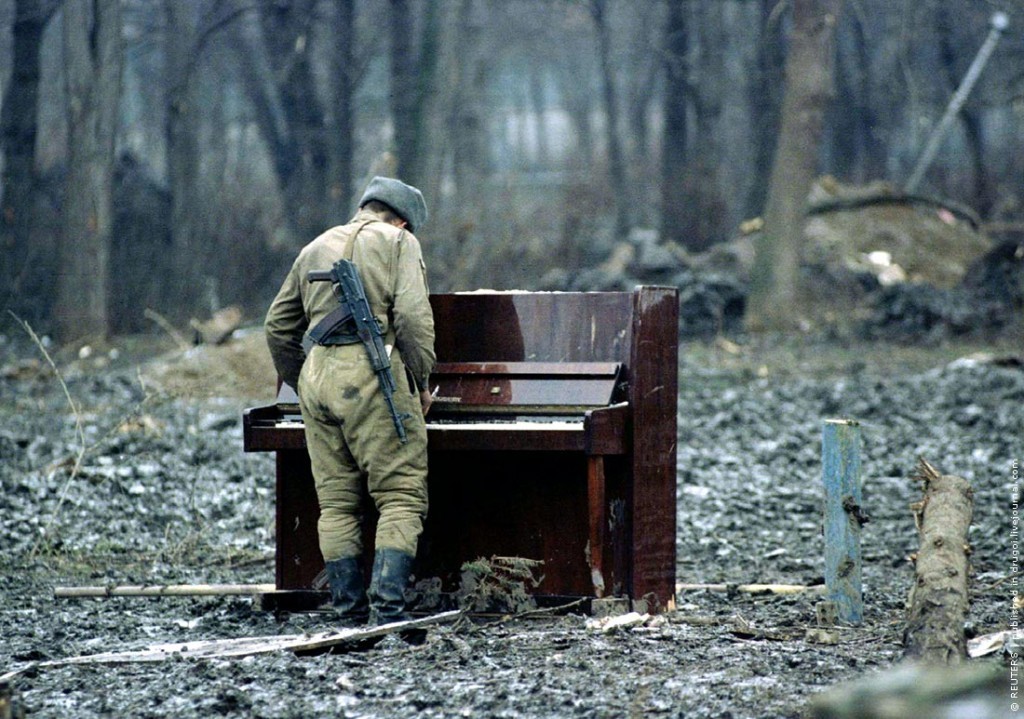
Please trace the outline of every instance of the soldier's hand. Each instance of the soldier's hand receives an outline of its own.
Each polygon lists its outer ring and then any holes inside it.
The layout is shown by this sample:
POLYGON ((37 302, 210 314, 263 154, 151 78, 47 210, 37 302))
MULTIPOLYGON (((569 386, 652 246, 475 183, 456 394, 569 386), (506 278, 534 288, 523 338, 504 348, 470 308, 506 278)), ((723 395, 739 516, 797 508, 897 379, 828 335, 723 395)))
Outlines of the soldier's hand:
POLYGON ((431 393, 428 390, 424 389, 419 392, 419 396, 424 417, 428 412, 433 400, 431 393))

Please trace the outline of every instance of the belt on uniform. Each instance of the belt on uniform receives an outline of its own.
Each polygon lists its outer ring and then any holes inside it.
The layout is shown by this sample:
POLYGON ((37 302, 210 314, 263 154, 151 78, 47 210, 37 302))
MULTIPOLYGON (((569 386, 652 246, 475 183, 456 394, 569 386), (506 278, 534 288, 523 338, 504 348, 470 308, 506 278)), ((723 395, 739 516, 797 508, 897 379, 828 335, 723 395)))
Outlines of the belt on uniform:
POLYGON ((357 333, 357 329, 351 313, 345 309, 338 307, 333 310, 306 334, 312 343, 326 346, 354 344, 361 341, 357 333))

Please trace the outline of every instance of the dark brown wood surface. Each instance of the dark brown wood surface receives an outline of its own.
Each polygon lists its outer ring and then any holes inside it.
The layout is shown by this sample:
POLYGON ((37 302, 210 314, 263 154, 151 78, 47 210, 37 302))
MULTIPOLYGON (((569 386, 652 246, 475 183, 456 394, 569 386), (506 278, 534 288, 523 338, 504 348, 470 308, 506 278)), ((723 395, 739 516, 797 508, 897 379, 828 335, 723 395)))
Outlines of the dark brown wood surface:
POLYGON ((642 287, 633 294, 630 403, 633 409, 632 539, 631 543, 632 569, 631 596, 636 598, 652 597, 657 604, 663 605, 674 597, 675 564, 677 420, 678 380, 678 291, 674 288, 642 287))
MULTIPOLYGON (((525 380, 544 379, 551 387, 532 386, 529 402, 549 406, 568 401, 557 386, 599 380, 609 406, 587 409, 579 428, 486 430, 444 424, 429 429, 430 507, 414 571, 417 578, 439 577, 445 590, 457 589, 462 563, 492 554, 543 560, 543 579, 536 591, 539 597, 626 596, 664 606, 673 597, 675 574, 675 494, 678 301, 676 289, 642 287, 631 293, 513 293, 432 295, 437 331, 438 379, 493 379, 505 371, 525 380), (610 367, 619 373, 608 385, 610 367)), ((278 450, 277 587, 283 590, 307 590, 322 566, 315 533, 318 510, 301 427, 274 428, 276 407, 247 410, 243 424, 247 451, 278 450)), ((366 526, 367 549, 372 551, 373 511, 366 526)))

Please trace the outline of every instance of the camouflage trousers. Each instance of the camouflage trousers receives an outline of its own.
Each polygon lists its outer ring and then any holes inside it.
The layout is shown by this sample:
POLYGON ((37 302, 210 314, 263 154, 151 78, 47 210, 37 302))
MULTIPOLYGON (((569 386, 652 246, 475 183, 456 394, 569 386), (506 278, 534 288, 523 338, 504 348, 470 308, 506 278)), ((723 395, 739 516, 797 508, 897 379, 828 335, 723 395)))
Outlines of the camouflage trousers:
POLYGON ((427 509, 427 444, 425 424, 419 399, 410 385, 397 348, 390 358, 397 387, 393 397, 398 412, 409 415, 404 424, 408 441, 402 445, 363 344, 326 347, 314 345, 302 369, 298 388, 308 450, 320 509, 318 529, 320 547, 325 561, 362 555, 362 501, 364 484, 380 515, 376 528, 375 547, 394 549, 415 556, 427 509))

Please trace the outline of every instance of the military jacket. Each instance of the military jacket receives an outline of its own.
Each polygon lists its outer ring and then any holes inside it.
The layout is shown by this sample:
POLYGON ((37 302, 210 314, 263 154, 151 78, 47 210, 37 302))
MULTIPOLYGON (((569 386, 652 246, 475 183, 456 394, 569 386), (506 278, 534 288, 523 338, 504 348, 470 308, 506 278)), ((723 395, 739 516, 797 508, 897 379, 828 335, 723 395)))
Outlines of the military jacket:
POLYGON ((307 282, 306 275, 310 270, 329 270, 335 262, 345 257, 347 245, 353 243, 351 259, 359 270, 371 308, 386 338, 393 337, 403 361, 420 390, 426 388, 435 361, 433 316, 429 301, 425 267, 419 242, 412 233, 383 221, 373 212, 362 209, 349 223, 326 231, 303 248, 290 270, 266 316, 265 327, 269 349, 279 376, 293 387, 298 387, 298 378, 305 356, 302 346, 303 334, 339 305, 329 282, 307 282))

